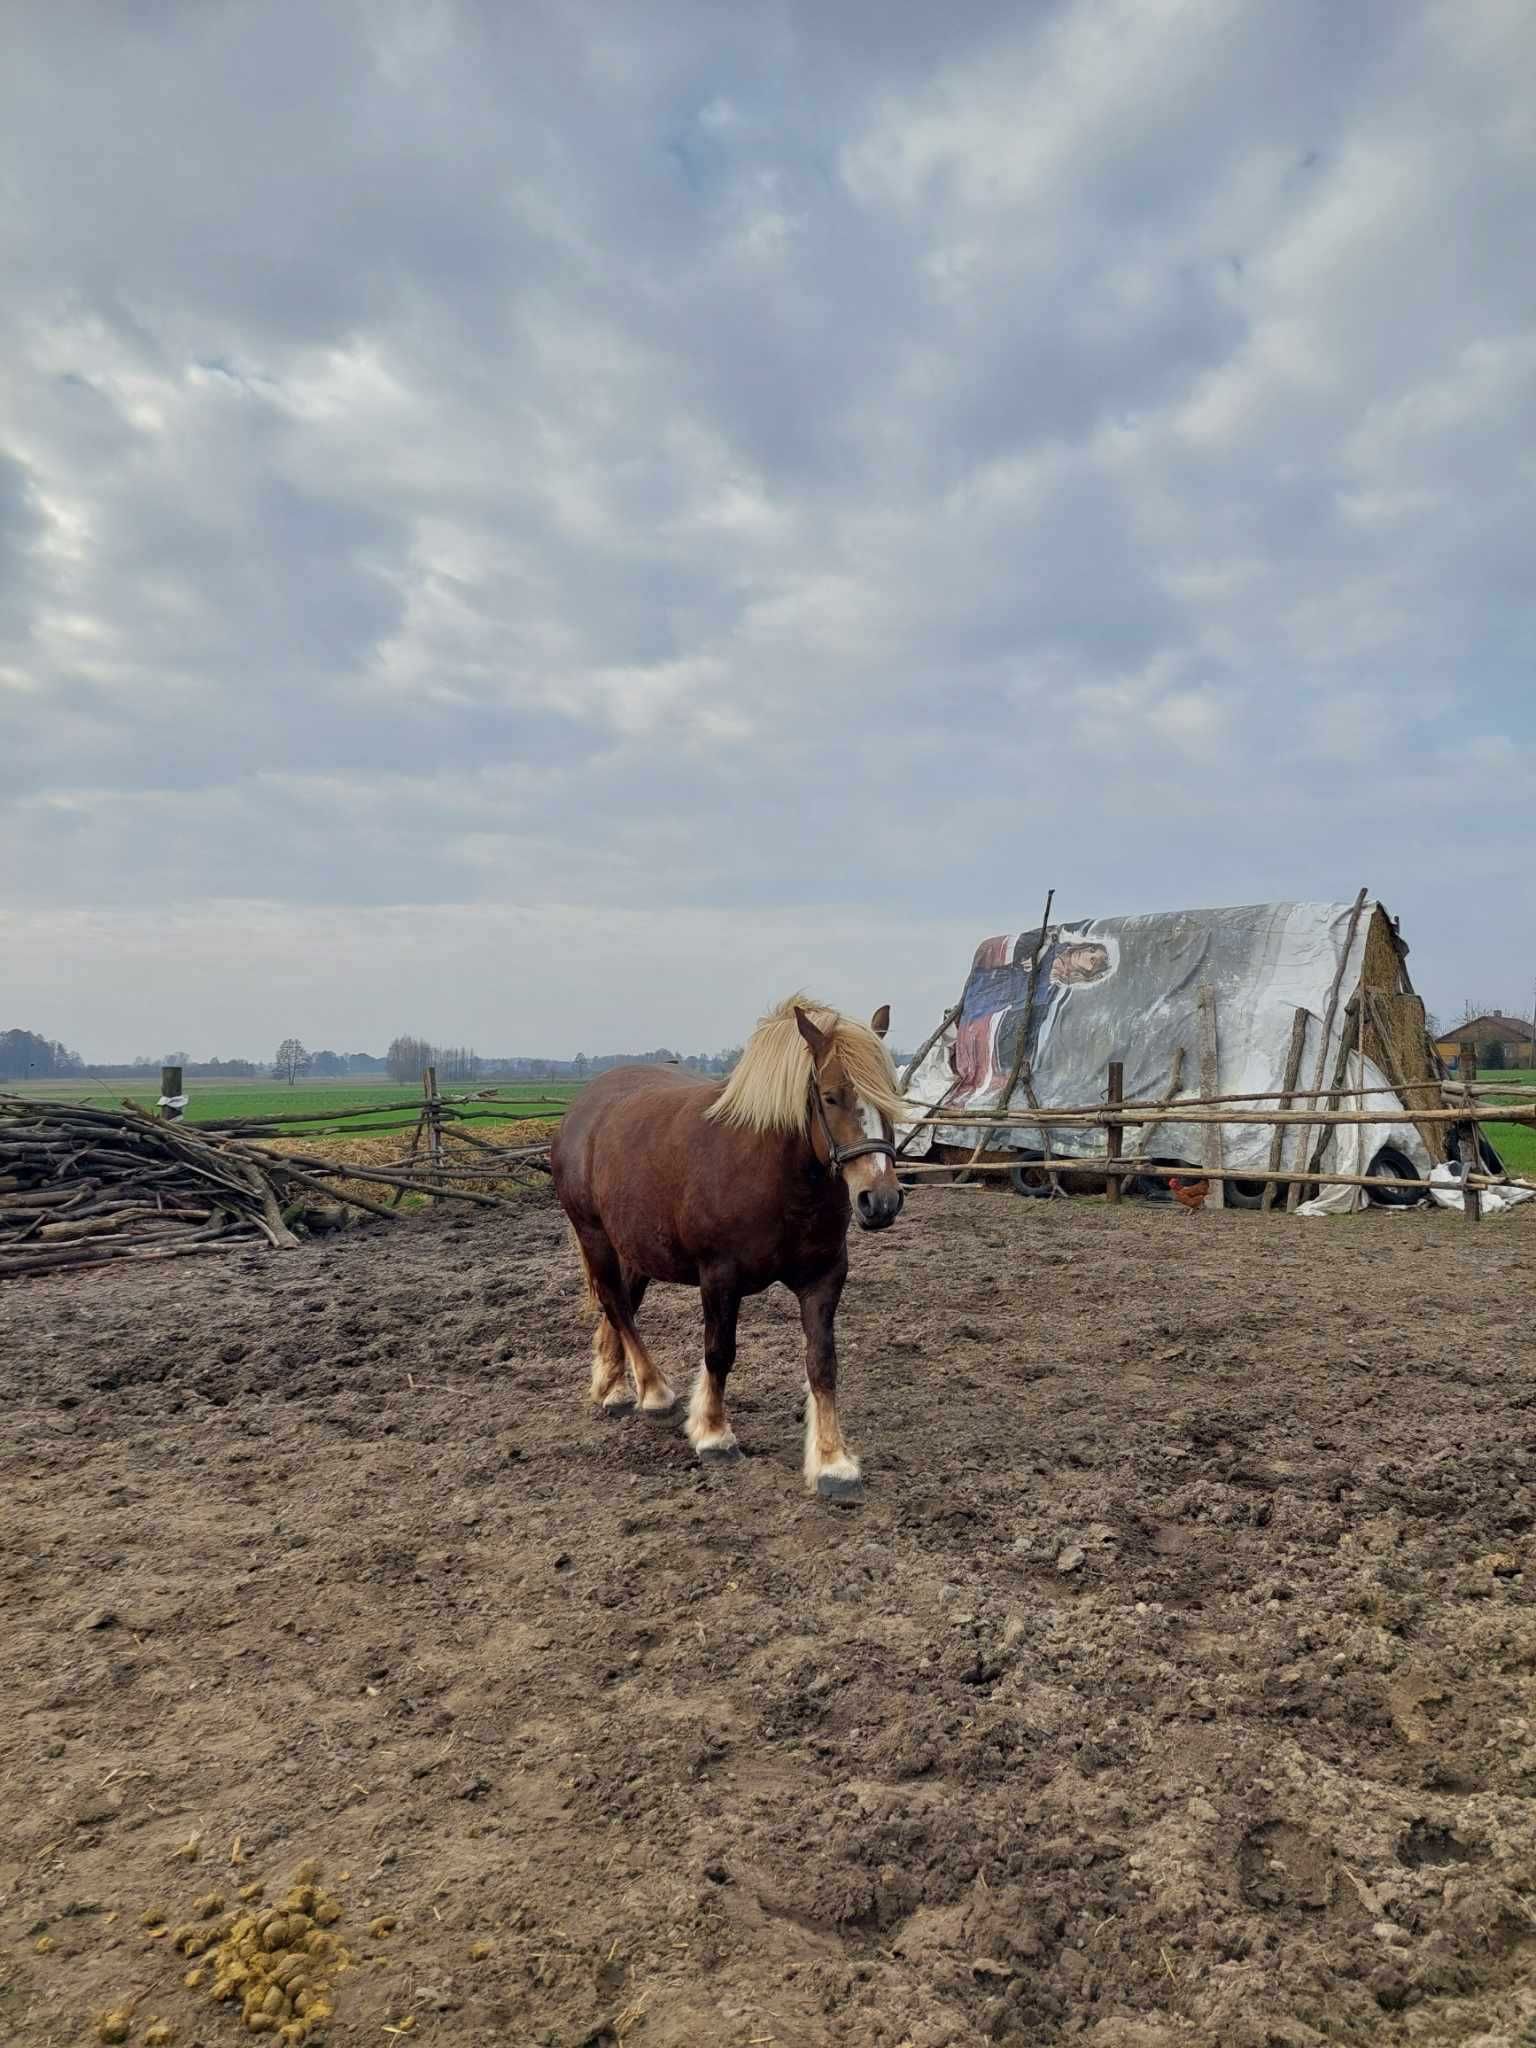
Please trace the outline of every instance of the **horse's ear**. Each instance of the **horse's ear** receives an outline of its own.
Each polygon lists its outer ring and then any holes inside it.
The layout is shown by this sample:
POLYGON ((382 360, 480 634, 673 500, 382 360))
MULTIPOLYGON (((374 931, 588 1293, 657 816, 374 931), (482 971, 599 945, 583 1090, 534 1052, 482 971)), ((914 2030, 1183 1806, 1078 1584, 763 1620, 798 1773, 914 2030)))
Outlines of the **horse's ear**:
POLYGON ((890 1004, 883 1004, 874 1012, 871 1022, 871 1028, 878 1037, 884 1039, 889 1031, 890 1021, 890 1004))
POLYGON ((798 1029, 811 1051, 813 1059, 819 1067, 829 1047, 829 1039, 817 1027, 805 1010, 796 1005, 794 1014, 798 1029))

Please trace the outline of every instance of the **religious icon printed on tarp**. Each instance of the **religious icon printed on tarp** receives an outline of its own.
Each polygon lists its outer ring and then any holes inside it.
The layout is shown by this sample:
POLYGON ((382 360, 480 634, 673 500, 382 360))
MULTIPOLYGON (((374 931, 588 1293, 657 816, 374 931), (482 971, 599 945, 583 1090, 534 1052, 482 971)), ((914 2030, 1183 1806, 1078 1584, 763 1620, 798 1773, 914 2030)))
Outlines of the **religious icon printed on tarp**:
POLYGON ((1011 942, 1007 935, 985 941, 977 950, 963 996, 951 1058, 957 1083, 953 1099, 969 1103, 1002 1087, 1019 1057, 1022 1044, 1025 1067, 1034 1065, 1056 1012, 1073 990, 1091 987, 1111 979, 1117 963, 1112 942, 1090 936, 1079 928, 1059 927, 1023 933, 1011 942), (1040 956, 1030 996, 1031 967, 1038 947, 1040 956))

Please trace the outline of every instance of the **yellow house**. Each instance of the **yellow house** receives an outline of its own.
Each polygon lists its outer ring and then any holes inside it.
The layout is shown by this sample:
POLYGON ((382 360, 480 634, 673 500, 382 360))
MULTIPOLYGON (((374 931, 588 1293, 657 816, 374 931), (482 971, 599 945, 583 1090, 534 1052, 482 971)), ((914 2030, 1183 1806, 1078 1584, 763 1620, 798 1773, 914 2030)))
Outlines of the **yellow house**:
POLYGON ((1448 1065, 1453 1066, 1458 1062, 1462 1044, 1470 1044, 1479 1049, 1479 1057, 1484 1046, 1496 1043, 1505 1046, 1504 1060, 1507 1067, 1536 1068, 1536 1027, 1527 1021, 1498 1014, 1488 1014, 1468 1019, 1443 1035, 1437 1042, 1437 1052, 1448 1065))

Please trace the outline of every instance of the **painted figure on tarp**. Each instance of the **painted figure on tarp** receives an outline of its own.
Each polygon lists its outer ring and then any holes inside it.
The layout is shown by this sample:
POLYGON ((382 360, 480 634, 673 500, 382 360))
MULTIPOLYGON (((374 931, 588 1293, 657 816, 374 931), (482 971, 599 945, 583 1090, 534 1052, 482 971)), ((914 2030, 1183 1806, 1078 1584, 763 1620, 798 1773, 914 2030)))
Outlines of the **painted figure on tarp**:
POLYGON ((956 1080, 955 1099, 967 1101, 1001 1087, 1011 1072, 1022 1042, 1025 1062, 1035 1061, 1049 1015, 1069 989, 1106 981, 1114 967, 1109 946, 1101 940, 1078 936, 1060 926, 1043 933, 1038 928, 1011 940, 1006 936, 986 940, 977 950, 963 996, 952 1057, 956 1080), (1038 946, 1041 950, 1032 1000, 1030 996, 1031 964, 1038 946))

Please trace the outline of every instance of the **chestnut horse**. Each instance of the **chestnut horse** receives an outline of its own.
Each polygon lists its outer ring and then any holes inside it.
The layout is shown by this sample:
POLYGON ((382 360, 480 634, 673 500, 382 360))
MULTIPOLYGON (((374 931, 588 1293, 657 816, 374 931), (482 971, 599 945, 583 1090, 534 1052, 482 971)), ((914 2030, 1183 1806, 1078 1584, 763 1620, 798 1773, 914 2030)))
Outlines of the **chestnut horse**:
POLYGON ((727 1084, 695 1081, 673 1068, 640 1066, 612 1069, 583 1088, 561 1122, 551 1154, 555 1190, 576 1234, 598 1323, 593 1342, 591 1398, 610 1414, 633 1407, 626 1366, 643 1414, 667 1416, 676 1398, 637 1332, 636 1315, 652 1280, 698 1287, 703 1300, 704 1354, 687 1415, 687 1435, 701 1461, 729 1460, 739 1454, 724 1401, 742 1299, 780 1282, 798 1297, 806 1344, 805 1476, 823 1498, 862 1498, 860 1466, 843 1439, 837 1414, 834 1321, 847 1273, 847 1233, 851 1215, 868 1231, 889 1227, 904 1200, 894 1169, 893 1120, 903 1113, 893 1066, 882 1042, 890 1014, 883 1006, 869 1027, 804 998, 791 998, 762 1019, 727 1084))

